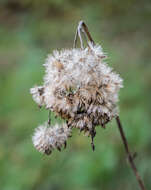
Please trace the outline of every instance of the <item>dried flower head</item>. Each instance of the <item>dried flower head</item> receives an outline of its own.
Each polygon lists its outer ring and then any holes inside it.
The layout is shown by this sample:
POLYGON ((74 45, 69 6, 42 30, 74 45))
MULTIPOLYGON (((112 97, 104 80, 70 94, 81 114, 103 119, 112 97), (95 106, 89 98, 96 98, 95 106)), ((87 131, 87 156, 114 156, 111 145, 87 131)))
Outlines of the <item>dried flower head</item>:
POLYGON ((57 123, 55 126, 51 127, 47 127, 47 126, 46 122, 44 125, 40 125, 39 127, 35 129, 35 132, 32 138, 33 143, 35 147, 39 152, 44 153, 48 155, 51 154, 52 150, 57 149, 60 151, 61 151, 62 146, 66 147, 66 142, 69 137, 71 137, 71 129, 66 126, 68 125, 64 124, 60 126, 57 123))
POLYGON ((39 87, 32 88, 33 99, 40 105, 45 105, 47 109, 49 109, 68 121, 69 121, 69 124, 82 130, 88 131, 87 130, 91 131, 92 127, 97 125, 101 125, 103 126, 114 117, 118 114, 117 104, 118 98, 118 92, 122 85, 122 79, 103 61, 104 57, 101 46, 93 46, 93 49, 87 48, 82 50, 80 49, 74 49, 58 51, 54 51, 52 55, 49 55, 46 61, 45 66, 46 70, 46 74, 44 78, 44 83, 43 87, 39 87), (41 94, 39 93, 39 89, 43 89, 41 94))
MULTIPOLYGON (((43 86, 37 87, 37 86, 31 89, 31 93, 33 96, 33 98, 38 105, 44 105, 46 109, 47 109, 53 112, 58 116, 67 121, 68 127, 72 128, 74 127, 84 132, 92 137, 92 141, 96 133, 95 128, 97 125, 101 125, 103 127, 111 120, 118 115, 118 108, 117 104, 118 100, 118 94, 119 90, 122 86, 122 80, 119 75, 114 72, 108 65, 104 60, 106 57, 100 45, 96 45, 90 41, 87 48, 79 48, 65 49, 60 51, 56 50, 48 56, 44 65, 45 67, 45 73, 43 86)), ((83 47, 83 43, 81 46, 83 47)))

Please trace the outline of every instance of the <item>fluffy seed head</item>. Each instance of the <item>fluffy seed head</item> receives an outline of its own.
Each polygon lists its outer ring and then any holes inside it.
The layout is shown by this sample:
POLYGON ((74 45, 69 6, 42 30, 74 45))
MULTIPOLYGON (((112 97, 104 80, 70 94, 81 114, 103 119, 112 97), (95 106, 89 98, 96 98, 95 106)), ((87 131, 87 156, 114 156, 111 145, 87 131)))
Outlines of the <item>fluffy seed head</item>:
POLYGON ((92 46, 90 43, 88 48, 82 49, 75 48, 71 49, 67 49, 59 51, 54 51, 53 54, 48 55, 45 65, 44 63, 45 69, 44 83, 42 87, 36 87, 31 90, 31 94, 33 95, 33 99, 40 105, 44 105, 48 109, 52 111, 57 115, 60 116, 68 122, 68 126, 75 127, 91 135, 93 130, 93 135, 95 134, 94 130, 97 125, 105 126, 110 120, 118 115, 118 108, 117 104, 118 100, 118 94, 119 90, 122 86, 122 80, 119 75, 114 72, 111 67, 110 68, 104 60, 106 56, 103 52, 101 46, 99 45, 92 46), (44 89, 40 95, 38 88, 44 89))
POLYGON ((47 127, 47 126, 46 122, 44 125, 40 125, 39 127, 35 129, 35 132, 32 138, 33 143, 35 147, 39 152, 44 153, 48 155, 52 152, 52 150, 56 149, 61 150, 62 146, 65 146, 66 144, 67 139, 71 136, 71 129, 68 128, 66 124, 64 124, 60 126, 57 123, 55 126, 51 127, 47 127))

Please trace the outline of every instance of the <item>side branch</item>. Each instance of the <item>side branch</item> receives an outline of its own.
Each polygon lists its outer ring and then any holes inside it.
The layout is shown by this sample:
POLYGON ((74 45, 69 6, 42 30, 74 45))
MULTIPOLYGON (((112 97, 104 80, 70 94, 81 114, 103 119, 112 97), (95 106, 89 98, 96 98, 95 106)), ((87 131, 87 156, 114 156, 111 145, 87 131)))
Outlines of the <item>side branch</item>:
POLYGON ((124 132, 121 122, 119 117, 117 115, 116 119, 117 125, 120 132, 120 133, 124 146, 126 152, 128 157, 128 160, 133 171, 139 184, 141 190, 146 190, 142 179, 141 178, 141 177, 138 172, 134 162, 133 157, 131 154, 129 149, 127 140, 125 135, 124 132))

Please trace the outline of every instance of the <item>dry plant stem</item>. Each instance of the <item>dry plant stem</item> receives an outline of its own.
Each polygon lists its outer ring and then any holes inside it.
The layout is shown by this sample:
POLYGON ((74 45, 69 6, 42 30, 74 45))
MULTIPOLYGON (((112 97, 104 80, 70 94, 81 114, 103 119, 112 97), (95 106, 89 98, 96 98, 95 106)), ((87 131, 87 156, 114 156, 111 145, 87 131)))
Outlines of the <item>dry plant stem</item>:
MULTIPOLYGON (((84 50, 83 40, 82 39, 81 32, 83 32, 86 38, 87 35, 89 41, 93 44, 91 45, 95 45, 95 44, 88 30, 88 28, 86 24, 85 25, 84 21, 80 21, 77 28, 75 36, 74 41, 73 47, 76 48, 77 40, 78 35, 79 37, 82 50, 83 48, 84 50)), ((88 44, 88 41, 87 42, 88 44)))
POLYGON ((95 44, 88 30, 88 28, 86 24, 82 21, 80 23, 83 28, 84 35, 85 33, 88 37, 88 38, 92 44, 92 45, 96 45, 95 44))
POLYGON ((142 179, 141 178, 141 177, 138 172, 134 162, 133 157, 131 154, 129 149, 127 140, 125 135, 123 129, 119 116, 117 116, 116 119, 117 125, 120 132, 120 133, 124 146, 126 152, 128 157, 128 160, 133 171, 139 184, 141 190, 145 190, 145 187, 142 179))

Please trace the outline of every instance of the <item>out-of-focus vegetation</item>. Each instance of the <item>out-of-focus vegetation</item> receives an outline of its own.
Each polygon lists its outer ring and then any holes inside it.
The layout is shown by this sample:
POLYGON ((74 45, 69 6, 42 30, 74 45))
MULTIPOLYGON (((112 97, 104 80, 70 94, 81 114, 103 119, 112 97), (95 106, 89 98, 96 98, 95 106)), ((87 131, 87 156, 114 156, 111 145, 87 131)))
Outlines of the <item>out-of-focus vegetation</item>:
POLYGON ((43 156, 34 149, 31 141, 31 137, 34 129, 39 124, 43 123, 48 117, 48 113, 44 110, 39 110, 29 94, 29 89, 35 84, 41 84, 44 71, 43 64, 46 57, 53 49, 58 48, 58 49, 72 47, 75 30, 79 20, 85 20, 95 41, 101 43, 105 52, 108 52, 108 62, 124 79, 124 88, 120 93, 120 116, 123 122, 124 127, 132 152, 136 151, 138 155, 135 161, 148 189, 151 189, 151 134, 150 130, 151 118, 151 101, 150 99, 151 93, 151 0, 138 1, 134 0, 101 0, 89 0, 85 1, 77 0, 48 0, 44 1, 40 0, 35 1, 31 0, 0 0, 0 99, 1 101, 0 112, 0 190, 97 190, 123 190, 138 189, 138 185, 126 160, 124 149, 114 120, 107 127, 104 131, 101 127, 97 127, 97 134, 95 139, 96 151, 92 152, 90 145, 90 139, 81 135, 75 130, 73 136, 69 141, 67 149, 62 152, 53 152, 51 156, 43 156))

